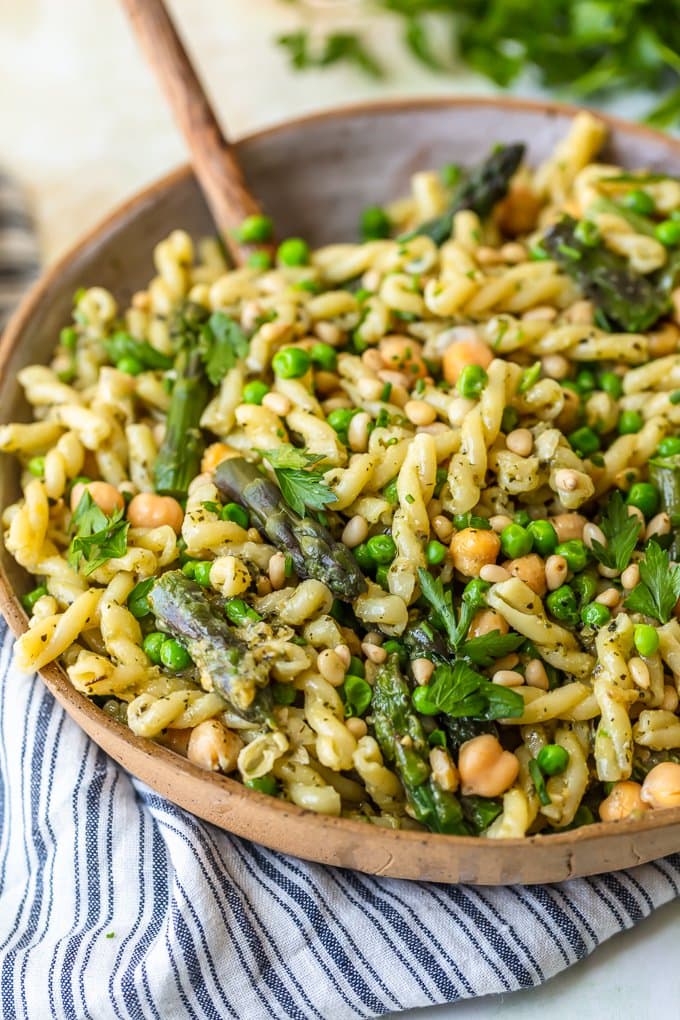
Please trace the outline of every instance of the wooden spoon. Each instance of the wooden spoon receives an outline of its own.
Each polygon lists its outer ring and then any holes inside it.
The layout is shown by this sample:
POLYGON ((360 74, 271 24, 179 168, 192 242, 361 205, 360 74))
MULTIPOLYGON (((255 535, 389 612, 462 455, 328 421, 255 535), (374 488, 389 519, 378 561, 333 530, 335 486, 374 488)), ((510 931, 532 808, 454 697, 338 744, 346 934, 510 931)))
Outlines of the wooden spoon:
POLYGON ((234 232, 246 217, 262 213, 259 204, 249 190, 233 149, 223 132, 205 92, 162 0, 121 0, 141 47, 160 84, 190 151, 194 170, 217 226, 232 258, 237 265, 243 264, 252 247, 240 243, 234 232))

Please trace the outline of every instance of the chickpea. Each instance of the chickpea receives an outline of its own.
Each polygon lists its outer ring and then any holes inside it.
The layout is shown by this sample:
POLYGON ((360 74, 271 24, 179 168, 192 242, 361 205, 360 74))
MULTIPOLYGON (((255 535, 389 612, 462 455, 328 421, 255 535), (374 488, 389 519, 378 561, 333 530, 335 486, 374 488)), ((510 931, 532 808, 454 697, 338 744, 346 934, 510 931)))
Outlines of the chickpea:
POLYGON ((452 385, 456 383, 463 369, 468 365, 478 365, 486 369, 493 359, 493 351, 479 338, 475 341, 463 340, 456 341, 444 350, 442 361, 442 370, 445 380, 452 385))
POLYGON ((680 806, 680 765, 673 762, 662 762, 650 770, 642 785, 641 798, 643 802, 653 808, 666 809, 680 806))
POLYGON ((385 368, 401 371, 411 380, 427 377, 428 371, 422 356, 422 345, 411 337, 394 334, 386 336, 381 340, 378 346, 385 368))
POLYGON ((638 783, 628 780, 616 782, 613 786, 611 791, 607 798, 600 803, 599 810, 599 816, 602 821, 616 821, 633 816, 638 815, 647 810, 647 806, 641 798, 642 787, 638 783))
POLYGON ((574 539, 581 539, 583 534, 584 527, 587 522, 586 518, 582 515, 577 513, 563 513, 550 518, 550 522, 553 526, 557 534, 559 543, 574 539))
POLYGON ((223 460, 239 456, 239 453, 227 444, 220 442, 216 442, 207 447, 203 455, 201 463, 201 471, 211 473, 215 470, 219 463, 223 460))
POLYGON ((468 635, 471 638, 478 637, 491 632, 497 630, 502 634, 507 634, 509 629, 507 621, 496 611, 492 609, 485 609, 477 612, 471 622, 468 635))
POLYGON ((546 592, 545 566, 543 560, 535 552, 504 563, 503 566, 509 573, 525 582, 538 596, 543 597, 546 592))
POLYGON ((485 564, 495 563, 501 547, 500 538, 494 531, 472 528, 466 528, 454 534, 451 540, 450 550, 455 569, 466 576, 471 577, 478 577, 481 569, 485 564))
POLYGON ((209 719, 197 725, 192 731, 188 743, 187 756, 189 760, 200 767, 211 771, 229 773, 236 768, 238 755, 243 746, 243 742, 237 734, 229 730, 218 719, 209 719))
POLYGON ((101 481, 95 481, 87 483, 78 483, 72 487, 70 499, 71 511, 75 511, 85 491, 88 491, 95 504, 109 517, 115 510, 124 508, 124 500, 120 492, 111 484, 101 481))
POLYGON ((463 744, 460 749, 458 766, 461 782, 461 791, 463 795, 476 795, 488 797, 496 797, 507 791, 516 780, 519 770, 519 762, 515 755, 503 749, 496 737, 491 734, 483 734, 463 744))
POLYGON ((152 528, 168 525, 179 535, 184 517, 184 512, 180 504, 173 497, 161 496, 151 493, 141 493, 133 497, 128 507, 127 517, 133 527, 152 528))

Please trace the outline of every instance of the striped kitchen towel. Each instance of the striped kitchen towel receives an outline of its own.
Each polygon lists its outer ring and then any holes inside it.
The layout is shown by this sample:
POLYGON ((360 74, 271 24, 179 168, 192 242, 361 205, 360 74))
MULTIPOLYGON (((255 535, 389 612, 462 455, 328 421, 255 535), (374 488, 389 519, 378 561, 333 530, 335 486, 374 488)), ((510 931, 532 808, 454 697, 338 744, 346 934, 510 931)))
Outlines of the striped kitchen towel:
MULTIPOLYGON (((546 886, 488 889, 402 882, 305 863, 232 837, 165 801, 114 764, 65 714, 38 679, 21 676, 12 663, 12 639, 4 623, 0 628, 0 1013, 9 1020, 194 1020, 348 1020, 537 985, 591 952, 600 942, 627 928, 679 893, 680 855, 622 873, 546 886)), ((35 247, 10 185, 0 177, 0 313, 35 270, 35 247)))
POLYGON ((38 251, 32 224, 21 195, 11 178, 0 172, 0 332, 3 327, 10 311, 17 302, 25 288, 38 274, 38 251))

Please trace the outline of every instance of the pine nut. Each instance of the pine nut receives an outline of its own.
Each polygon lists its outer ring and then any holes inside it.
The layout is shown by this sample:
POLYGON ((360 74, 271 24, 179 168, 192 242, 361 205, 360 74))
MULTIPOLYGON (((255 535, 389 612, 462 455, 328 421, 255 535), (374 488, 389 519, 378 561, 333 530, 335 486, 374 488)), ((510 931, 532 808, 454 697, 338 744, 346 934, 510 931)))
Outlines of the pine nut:
POLYGON ((286 572, 285 574, 286 560, 285 555, 280 551, 273 554, 269 560, 268 569, 269 578, 273 589, 278 590, 282 589, 286 583, 286 572))
POLYGON ((341 659, 346 669, 349 667, 351 658, 351 652, 349 646, 346 644, 341 644, 336 646, 334 650, 336 655, 341 659))
POLYGON ((587 520, 581 514, 575 513, 564 513, 553 516, 549 519, 557 534, 560 543, 573 539, 578 539, 582 538, 583 530, 587 520))
POLYGON ((375 645, 366 641, 361 646, 364 655, 372 662, 378 664, 383 663, 387 657, 387 653, 384 648, 378 645, 375 645))
POLYGON ((525 678, 527 685, 544 690, 549 690, 549 681, 547 673, 541 659, 531 659, 525 669, 525 678))
POLYGON ((429 660, 425 658, 418 658, 411 662, 412 671, 417 684, 425 686, 429 683, 434 670, 434 664, 429 660))
POLYGON ((660 512, 650 520, 645 533, 645 538, 648 539, 656 535, 664 535, 669 533, 671 529, 670 515, 666 512, 660 512))
POLYGON ((378 632, 370 631, 365 634, 365 641, 375 645, 382 645, 384 641, 384 635, 378 632))
POLYGON ((566 559, 560 555, 552 554, 546 561, 545 569, 546 583, 549 590, 553 591, 560 587, 566 579, 568 572, 568 565, 566 559))
POLYGON ((357 514, 350 519, 345 526, 342 533, 342 541, 348 548, 352 549, 364 542, 368 534, 368 524, 365 518, 361 515, 357 514))
POLYGON ((366 735, 368 730, 367 725, 363 719, 356 717, 351 717, 344 722, 347 729, 357 740, 366 735))
POLYGON ((270 594, 273 590, 272 585, 269 579, 264 577, 259 577, 256 583, 256 590, 258 595, 263 596, 270 594))
POLYGON ((531 454, 533 447, 533 437, 530 431, 524 428, 517 428, 506 435, 506 448, 520 457, 527 457, 531 454))
POLYGON ((510 653, 497 660, 495 664, 497 671, 513 670, 519 662, 519 656, 515 653, 510 653))
POLYGON ((382 358, 378 350, 374 348, 369 348, 361 354, 361 359, 364 365, 372 372, 377 373, 383 369, 383 363, 382 358))
POLYGON ((615 568, 606 567, 605 565, 599 564, 597 569, 599 574, 603 577, 607 579, 611 579, 618 576, 618 570, 615 568))
POLYGON ((500 249, 500 254, 504 262, 514 264, 524 262, 528 256, 524 245, 518 242, 509 242, 502 245, 500 249))
POLYGON ((522 321, 528 321, 536 320, 545 321, 553 321, 557 317, 558 311, 556 308, 546 305, 544 306, 535 306, 534 308, 530 309, 522 315, 522 321))
POLYGON ((262 405, 280 417, 284 417, 291 411, 291 401, 283 394, 273 392, 269 392, 262 398, 262 405))
POLYGON ((499 565, 493 564, 485 564, 480 571, 480 578, 485 581, 492 583, 499 583, 508 580, 511 575, 506 569, 499 565))
POLYGON ((384 383, 388 383, 395 387, 401 386, 399 387, 407 388, 411 383, 407 375, 396 370, 383 367, 377 374, 380 380, 384 383))
POLYGON ((620 593, 616 588, 612 587, 607 589, 606 589, 596 597, 595 601, 609 608, 614 608, 620 602, 620 593))
POLYGON ((474 251, 474 256, 479 266, 497 265, 503 262, 503 257, 498 249, 488 246, 481 245, 474 251))
POLYGON ((436 747, 430 751, 429 758, 433 779, 439 786, 443 790, 450 792, 455 792, 458 787, 459 781, 458 771, 449 754, 444 748, 436 747))
POLYGON ((371 401, 379 400, 383 391, 384 384, 377 379, 364 377, 357 382, 357 388, 361 396, 365 399, 371 401))
POLYGON ((408 400, 404 406, 404 412, 406 416, 414 425, 421 426, 426 426, 432 424, 436 419, 436 411, 433 406, 422 400, 408 400))
POLYGON ((325 649, 319 653, 317 660, 317 668, 324 679, 334 687, 338 687, 343 683, 349 661, 345 664, 338 652, 331 649, 325 649))
POLYGON ((368 428, 371 422, 369 414, 365 412, 360 412, 352 417, 348 429, 348 438, 350 447, 353 452, 364 452, 367 448, 369 435, 368 428))
POLYGON ((314 324, 313 330, 316 336, 323 341, 334 347, 339 344, 343 338, 343 331, 336 324, 326 321, 319 321, 314 324))
POLYGON ((492 682, 498 685, 508 687, 514 687, 524 685, 524 677, 518 671, 504 669, 496 671, 492 677, 492 682))
POLYGON ((669 685, 665 685, 663 691, 663 699, 660 707, 664 710, 674 712, 677 710, 680 699, 677 690, 673 687, 669 685))
POLYGON ((640 571, 637 563, 632 563, 625 569, 621 575, 621 581, 623 588, 630 592, 640 581, 640 571))
POLYGON ((492 516, 489 518, 489 522, 492 528, 496 533, 500 533, 512 523, 512 519, 506 515, 501 514, 492 516))
POLYGON ((543 374, 548 377, 559 381, 566 378, 570 371, 570 365, 567 359, 558 354, 552 354, 544 357, 541 362, 543 374))
POLYGON ((583 529, 583 542, 588 548, 592 549, 594 540, 604 546, 608 544, 605 536, 601 529, 595 524, 591 522, 587 522, 583 529))
POLYGON ((332 411, 338 409, 350 409, 353 405, 349 398, 344 393, 341 395, 333 396, 325 400, 322 404, 322 409, 327 416, 332 411))
POLYGON ((592 324, 594 320, 594 311, 593 302, 586 300, 577 300, 566 311, 564 317, 569 323, 588 325, 592 324))
POLYGON ((432 527, 439 540, 445 543, 449 541, 453 533, 453 524, 444 515, 437 515, 432 520, 432 527))
POLYGON ((637 507, 632 505, 628 505, 627 510, 629 516, 636 516, 644 528, 646 525, 645 518, 643 512, 637 507))
POLYGON ((578 488, 579 480, 579 473, 572 469, 560 469, 555 474, 554 481, 556 489, 570 492, 574 491, 578 488))
POLYGON ((648 689, 650 685, 650 675, 649 670, 645 662, 638 657, 634 657, 628 662, 629 671, 632 679, 636 686, 644 690, 648 689))

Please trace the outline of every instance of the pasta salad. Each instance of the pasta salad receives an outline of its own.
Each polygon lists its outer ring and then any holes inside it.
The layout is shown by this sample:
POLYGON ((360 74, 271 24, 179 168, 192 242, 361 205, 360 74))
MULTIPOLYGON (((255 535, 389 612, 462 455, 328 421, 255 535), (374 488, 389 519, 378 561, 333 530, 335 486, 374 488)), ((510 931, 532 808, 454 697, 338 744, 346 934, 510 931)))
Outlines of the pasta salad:
POLYGON ((176 230, 154 250, 155 276, 124 310, 99 286, 79 291, 49 366, 31 365, 18 373, 34 420, 0 426, 0 449, 20 461, 22 498, 3 510, 4 546, 37 583, 23 599, 30 621, 16 645, 17 664, 29 671, 59 660, 74 687, 139 736, 155 739, 198 765, 310 810, 388 827, 498 838, 557 831, 680 805, 680 179, 597 161, 607 130, 584 112, 543 166, 527 167, 522 144, 497 146, 480 166, 416 173, 409 196, 361 215, 362 241, 311 249, 301 237, 272 246, 273 225, 265 215, 244 220, 239 239, 252 247, 246 266, 229 268, 219 244, 176 230))

